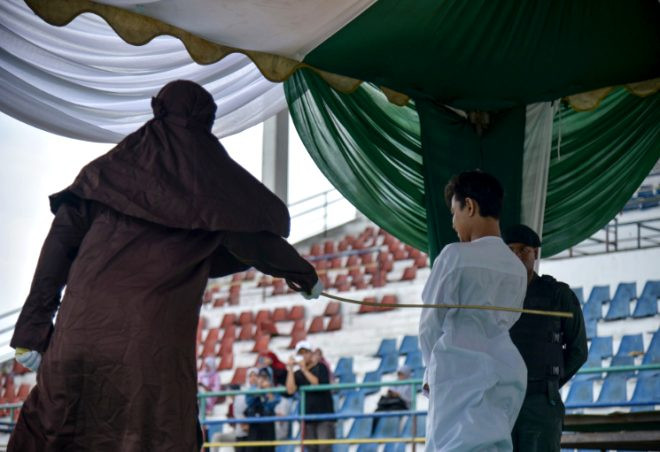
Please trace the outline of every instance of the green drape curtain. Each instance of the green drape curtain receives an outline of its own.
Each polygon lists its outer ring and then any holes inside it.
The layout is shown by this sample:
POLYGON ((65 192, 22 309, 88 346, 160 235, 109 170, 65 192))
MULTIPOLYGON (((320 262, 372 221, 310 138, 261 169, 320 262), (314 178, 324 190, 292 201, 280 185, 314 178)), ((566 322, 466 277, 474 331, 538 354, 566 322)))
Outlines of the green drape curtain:
MULTIPOLYGON (((334 91, 312 71, 300 70, 285 83, 285 92, 291 115, 302 141, 316 164, 336 188, 359 210, 374 222, 405 242, 420 249, 435 251, 441 243, 434 245, 428 240, 424 169, 419 115, 413 102, 405 107, 397 107, 388 102, 379 89, 364 83, 353 94, 344 94, 334 91)), ((660 95, 639 98, 621 89, 609 95, 594 112, 563 111, 555 117, 554 132, 555 140, 550 169, 543 236, 543 255, 549 256, 583 240, 607 223, 624 205, 660 156, 658 141, 660 130, 660 95), (558 154, 556 147, 560 132, 562 138, 558 154)), ((452 128, 449 122, 438 128, 452 128)))
POLYGON ((548 183, 543 232, 543 256, 550 256, 578 243, 590 236, 612 219, 624 206, 660 157, 660 95, 656 94, 643 99, 630 94, 624 89, 618 89, 603 100, 599 108, 589 112, 576 112, 565 106, 555 116, 553 130, 553 141, 548 183))

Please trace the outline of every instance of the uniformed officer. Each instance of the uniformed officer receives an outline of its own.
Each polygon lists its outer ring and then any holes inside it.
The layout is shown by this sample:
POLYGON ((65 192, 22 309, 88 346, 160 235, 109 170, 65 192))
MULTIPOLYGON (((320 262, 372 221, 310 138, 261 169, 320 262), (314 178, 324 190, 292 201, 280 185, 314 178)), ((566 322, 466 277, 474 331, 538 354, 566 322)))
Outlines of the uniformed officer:
POLYGON ((558 281, 548 275, 539 276, 534 270, 535 261, 539 256, 540 238, 532 229, 524 225, 516 225, 504 230, 503 239, 526 267, 528 278, 528 286, 524 303, 524 309, 535 309, 573 312, 573 318, 564 318, 523 314, 510 330, 511 338, 520 351, 528 370, 528 384, 525 399, 512 433, 514 451, 528 452, 559 451, 564 412, 564 406, 558 389, 573 376, 587 359, 587 344, 584 320, 578 299, 567 284, 558 281))

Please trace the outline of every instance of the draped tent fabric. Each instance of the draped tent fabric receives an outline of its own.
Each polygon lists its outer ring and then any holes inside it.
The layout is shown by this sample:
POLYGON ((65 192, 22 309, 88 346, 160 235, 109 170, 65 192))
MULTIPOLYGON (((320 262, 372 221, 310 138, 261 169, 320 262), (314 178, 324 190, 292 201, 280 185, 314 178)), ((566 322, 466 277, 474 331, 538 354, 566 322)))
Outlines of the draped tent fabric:
MULTIPOLYGON (((375 87, 365 84, 352 94, 337 93, 310 71, 299 71, 285 83, 285 91, 294 123, 303 142, 318 166, 343 195, 371 219, 407 243, 421 249, 433 248, 427 235, 426 223, 428 203, 425 193, 420 131, 415 104, 400 108, 387 103, 375 87), (415 159, 397 158, 392 156, 412 155, 415 159), (390 165, 393 161, 397 164, 393 175, 390 165), (377 194, 384 187, 388 188, 386 194, 377 194), (396 121, 405 118, 403 127, 396 121), (380 185, 385 178, 391 183, 380 185), (364 118, 380 118, 377 122, 364 118)), ((636 97, 621 87, 604 100, 595 112, 573 112, 565 107, 561 115, 555 115, 553 129, 555 142, 549 169, 547 199, 545 204, 543 232, 544 256, 550 256, 588 237, 611 219, 624 205, 660 156, 658 142, 660 131, 660 96, 656 94, 645 98, 636 97), (560 131, 562 135, 560 157, 557 156, 556 144, 560 131)), ((444 221, 446 228, 450 221, 441 193, 436 192, 433 205, 437 206, 436 215, 444 215, 444 219, 434 220, 434 215, 429 215, 430 225, 444 221)), ((452 112, 446 109, 444 125, 440 116, 435 123, 443 127, 457 126, 462 121, 452 112)), ((527 121, 547 121, 550 112, 546 110, 542 118, 528 110, 527 121)), ((538 132, 547 134, 547 127, 540 126, 538 132)), ((520 185, 526 184, 521 176, 520 185)))
POLYGON ((634 97, 620 88, 603 100, 599 108, 591 112, 576 112, 564 106, 555 118, 543 233, 543 257, 551 256, 587 238, 612 219, 623 207, 660 158, 660 95, 656 94, 645 98, 634 97))
POLYGON ((201 65, 194 63, 180 41, 169 37, 161 37, 144 46, 136 47, 123 42, 102 19, 94 15, 81 15, 65 27, 53 27, 34 15, 21 0, 0 1, 0 88, 4 94, 0 98, 0 110, 24 122, 57 134, 90 141, 117 142, 151 118, 150 98, 168 81, 188 78, 201 84, 214 95, 218 108, 214 132, 219 137, 233 134, 259 123, 286 107, 281 84, 268 81, 245 55, 231 54, 215 64, 201 65))

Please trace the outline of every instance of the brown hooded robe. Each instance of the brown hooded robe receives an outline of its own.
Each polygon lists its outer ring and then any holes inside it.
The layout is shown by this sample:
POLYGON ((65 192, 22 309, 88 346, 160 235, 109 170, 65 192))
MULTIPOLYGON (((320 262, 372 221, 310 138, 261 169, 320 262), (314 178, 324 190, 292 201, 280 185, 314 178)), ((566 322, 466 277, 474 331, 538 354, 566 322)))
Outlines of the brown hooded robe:
POLYGON ((11 345, 41 351, 44 357, 37 374, 37 383, 26 400, 9 444, 9 451, 179 452, 199 450, 197 430, 196 332, 202 295, 208 278, 229 274, 253 266, 266 273, 289 279, 309 292, 318 279, 314 270, 281 236, 289 235, 289 216, 285 205, 230 158, 210 131, 216 107, 210 94, 194 82, 178 81, 166 85, 152 102, 155 118, 119 143, 112 151, 87 165, 68 189, 50 197, 55 218, 42 249, 31 289, 17 323, 11 345), (66 284, 66 292, 60 305, 60 293, 66 284))

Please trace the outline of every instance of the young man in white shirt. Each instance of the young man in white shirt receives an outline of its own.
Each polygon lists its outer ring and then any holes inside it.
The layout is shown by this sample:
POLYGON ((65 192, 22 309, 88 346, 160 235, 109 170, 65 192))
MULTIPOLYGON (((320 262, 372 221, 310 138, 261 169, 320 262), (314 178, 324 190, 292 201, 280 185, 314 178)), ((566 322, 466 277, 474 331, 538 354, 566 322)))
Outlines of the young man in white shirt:
MULTIPOLYGON (((509 330, 521 314, 489 310, 425 308, 421 313, 419 334, 424 363, 427 368, 423 383, 429 397, 426 451, 510 451, 512 447, 510 435, 525 394, 526 384, 526 367, 517 349, 510 339, 509 330)), ((502 207, 503 191, 499 182, 492 175, 479 171, 468 171, 455 176, 445 188, 445 197, 452 214, 452 223, 461 243, 447 244, 436 259, 422 295, 425 304, 482 305, 522 308, 527 284, 526 269, 500 238, 499 218, 502 207)))

